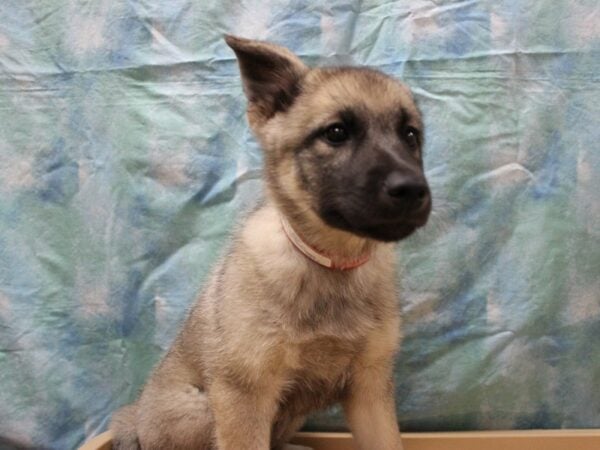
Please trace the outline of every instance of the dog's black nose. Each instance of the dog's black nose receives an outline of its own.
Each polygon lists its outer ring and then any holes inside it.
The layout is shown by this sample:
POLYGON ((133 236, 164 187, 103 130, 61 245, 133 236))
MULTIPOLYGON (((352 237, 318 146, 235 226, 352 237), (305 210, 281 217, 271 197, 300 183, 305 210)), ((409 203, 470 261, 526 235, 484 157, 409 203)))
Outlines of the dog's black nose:
POLYGON ((398 172, 393 172, 388 175, 384 183, 384 190, 386 194, 396 200, 405 202, 414 207, 419 207, 427 202, 429 195, 429 189, 425 180, 420 177, 408 176, 398 172))

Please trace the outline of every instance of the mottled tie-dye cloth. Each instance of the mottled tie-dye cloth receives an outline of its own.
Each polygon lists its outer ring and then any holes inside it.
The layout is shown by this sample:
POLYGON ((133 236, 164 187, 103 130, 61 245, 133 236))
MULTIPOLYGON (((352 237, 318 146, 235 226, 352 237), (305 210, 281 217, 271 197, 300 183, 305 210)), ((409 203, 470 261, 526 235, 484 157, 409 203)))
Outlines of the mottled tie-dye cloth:
MULTIPOLYGON (((404 430, 600 427, 600 7, 597 0, 463 1, 230 1, 2 0, 0 7, 0 448, 71 449, 106 428, 111 412, 132 399, 171 340, 238 217, 259 198, 261 154, 247 127, 237 64, 221 38, 224 32, 271 40, 288 46, 312 64, 367 64, 398 76, 413 86, 427 126, 425 163, 434 194, 434 214, 428 227, 398 247, 403 284, 400 294, 405 320, 405 340, 396 368, 397 406, 404 430)), ((312 429, 339 429, 344 426, 339 408, 310 420, 312 429)))

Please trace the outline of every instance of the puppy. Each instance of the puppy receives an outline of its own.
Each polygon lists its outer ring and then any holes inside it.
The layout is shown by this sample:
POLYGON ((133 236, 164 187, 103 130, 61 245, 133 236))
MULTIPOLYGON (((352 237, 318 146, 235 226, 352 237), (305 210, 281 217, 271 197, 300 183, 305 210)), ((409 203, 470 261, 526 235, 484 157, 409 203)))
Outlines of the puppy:
POLYGON ((266 192, 264 204, 251 213, 233 239, 229 252, 215 269, 167 355, 152 374, 137 401, 115 413, 111 425, 116 450, 162 450, 173 449, 263 450, 283 448, 311 412, 340 401, 357 445, 360 450, 398 450, 402 448, 395 410, 392 377, 393 358, 399 344, 401 326, 395 287, 394 242, 405 238, 426 223, 431 209, 431 198, 422 163, 423 124, 409 89, 391 77, 367 68, 310 68, 287 49, 268 43, 227 36, 226 41, 236 54, 248 103, 247 118, 264 151, 266 192))

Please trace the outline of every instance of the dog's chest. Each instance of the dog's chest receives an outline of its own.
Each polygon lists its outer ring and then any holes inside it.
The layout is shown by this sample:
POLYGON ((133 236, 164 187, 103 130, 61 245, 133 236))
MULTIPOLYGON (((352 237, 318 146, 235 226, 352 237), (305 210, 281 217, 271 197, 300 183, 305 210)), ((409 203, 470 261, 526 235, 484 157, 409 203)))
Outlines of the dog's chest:
POLYGON ((351 369, 352 363, 356 356, 363 348, 364 344, 362 340, 355 341, 333 338, 317 338, 308 342, 289 346, 287 363, 288 367, 288 379, 284 397, 288 408, 294 409, 297 414, 304 414, 313 410, 325 407, 341 399, 347 383, 351 369))
POLYGON ((340 374, 348 369, 352 361, 356 356, 364 347, 364 339, 349 340, 333 337, 316 337, 305 342, 295 343, 291 343, 287 345, 287 364, 293 373, 298 372, 305 372, 319 379, 326 379, 331 380, 337 378, 340 374))
MULTIPOLYGON (((321 337, 333 337, 343 339, 349 342, 355 342, 361 338, 379 323, 385 315, 385 311, 389 308, 389 295, 383 295, 381 284, 371 283, 360 283, 351 277, 315 277, 308 273, 302 279, 288 280, 286 287, 280 290, 282 300, 278 305, 283 328, 289 333, 290 340, 296 342, 310 340, 321 337)), ((304 351, 315 358, 317 357, 309 345, 304 351)), ((320 353, 325 350, 320 348, 320 353)))

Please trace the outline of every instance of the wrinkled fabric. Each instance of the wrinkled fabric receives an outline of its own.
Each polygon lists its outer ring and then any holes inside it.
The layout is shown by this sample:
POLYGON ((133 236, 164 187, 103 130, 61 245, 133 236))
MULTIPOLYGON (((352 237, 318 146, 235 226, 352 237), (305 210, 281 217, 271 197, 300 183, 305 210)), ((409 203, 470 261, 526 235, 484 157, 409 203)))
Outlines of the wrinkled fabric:
MULTIPOLYGON (((169 345, 235 223, 261 195, 261 152, 248 129, 237 64, 221 36, 225 32, 285 44, 311 64, 366 64, 401 78, 412 86, 426 124, 425 164, 434 196, 434 211, 427 227, 398 246, 405 339, 395 367, 396 394, 400 425, 406 430, 456 430, 530 428, 600 427, 600 12, 597 0, 403 1, 167 1, 3 0, 0 6, 0 448, 71 449, 106 428, 112 411, 135 398, 150 370, 169 345)), ((345 427, 339 407, 310 418, 310 429, 335 430, 345 427)))

